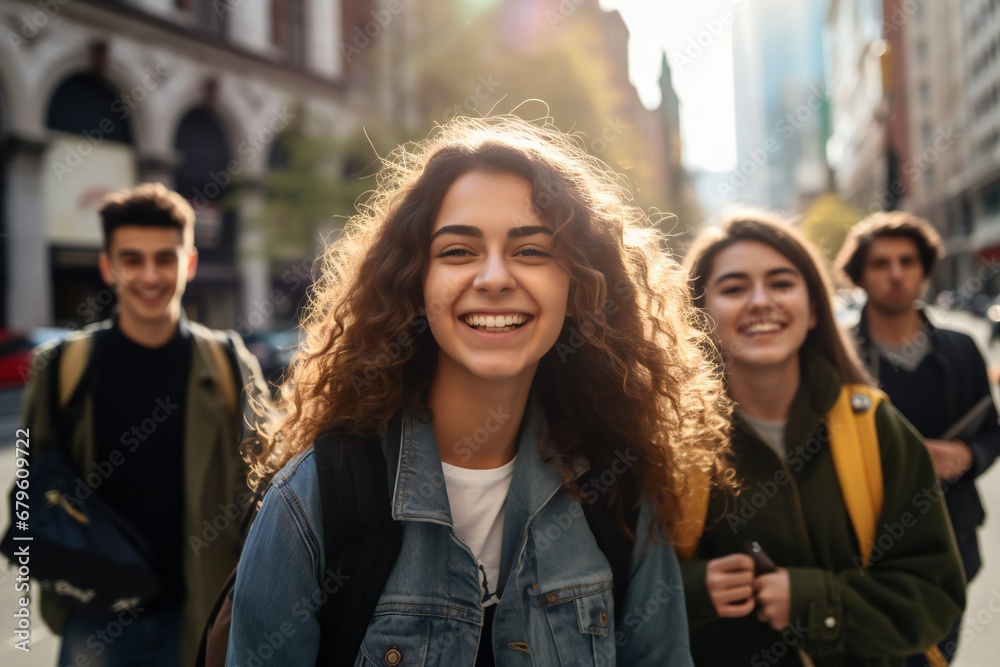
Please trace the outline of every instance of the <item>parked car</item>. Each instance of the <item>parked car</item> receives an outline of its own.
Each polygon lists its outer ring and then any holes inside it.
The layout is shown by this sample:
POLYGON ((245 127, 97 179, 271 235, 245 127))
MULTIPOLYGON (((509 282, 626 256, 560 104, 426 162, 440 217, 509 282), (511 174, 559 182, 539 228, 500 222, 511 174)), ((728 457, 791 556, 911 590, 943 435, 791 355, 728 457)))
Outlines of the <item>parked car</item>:
POLYGON ((18 389, 24 386, 29 378, 32 358, 32 352, 35 347, 50 340, 62 337, 68 333, 65 329, 57 328, 40 327, 25 329, 14 329, 0 328, 0 390, 18 389))

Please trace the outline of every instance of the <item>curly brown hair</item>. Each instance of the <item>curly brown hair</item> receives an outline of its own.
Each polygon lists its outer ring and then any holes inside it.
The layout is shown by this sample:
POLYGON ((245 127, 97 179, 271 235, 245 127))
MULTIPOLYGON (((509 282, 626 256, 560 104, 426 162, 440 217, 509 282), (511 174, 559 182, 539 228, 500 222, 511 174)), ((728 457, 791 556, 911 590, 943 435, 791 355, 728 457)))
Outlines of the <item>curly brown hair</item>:
MULTIPOLYGON (((569 300, 571 313, 555 345, 541 360, 532 384, 549 424, 545 436, 558 454, 548 462, 563 474, 567 491, 580 496, 568 458, 583 455, 595 471, 611 468, 616 450, 627 448, 639 460, 630 469, 643 496, 650 501, 663 534, 672 535, 681 514, 680 503, 690 466, 723 477, 721 454, 728 444, 729 406, 716 365, 706 356, 683 270, 663 249, 663 239, 633 202, 620 178, 582 150, 574 139, 547 124, 533 124, 508 115, 483 119, 455 118, 420 143, 401 146, 384 163, 374 193, 326 252, 303 326, 306 334, 279 392, 278 415, 261 424, 258 446, 245 448, 252 489, 263 483, 293 456, 307 448, 322 431, 332 428, 370 438, 383 435, 392 417, 404 405, 425 411, 438 351, 426 319, 421 277, 428 262, 431 227, 448 188, 461 175, 474 170, 519 174, 532 185, 532 202, 540 217, 554 227, 552 253, 571 276, 569 300)), ((611 491, 602 500, 615 510, 623 510, 623 500, 611 491)))
POLYGON ((932 276, 945 252, 943 241, 938 233, 929 222, 910 213, 902 211, 883 212, 872 214, 851 228, 837 257, 835 264, 838 270, 854 285, 861 286, 864 268, 871 243, 878 238, 906 238, 912 240, 916 245, 926 279, 932 276))

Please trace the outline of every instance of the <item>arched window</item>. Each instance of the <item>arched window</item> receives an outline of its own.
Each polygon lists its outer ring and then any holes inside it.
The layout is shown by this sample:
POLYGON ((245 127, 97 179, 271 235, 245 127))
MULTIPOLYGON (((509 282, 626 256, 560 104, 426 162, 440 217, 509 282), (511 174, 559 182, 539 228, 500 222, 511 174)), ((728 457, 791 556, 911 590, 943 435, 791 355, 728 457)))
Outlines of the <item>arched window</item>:
POLYGON ((127 104, 121 100, 113 87, 102 78, 94 74, 78 74, 70 77, 63 82, 54 93, 49 105, 46 123, 47 128, 74 134, 82 134, 100 132, 102 140, 118 142, 129 144, 133 142, 129 118, 131 111, 127 104))
POLYGON ((201 107, 191 110, 182 118, 175 136, 174 146, 180 154, 181 160, 174 173, 174 183, 176 191, 191 201, 198 215, 196 227, 196 244, 205 257, 231 262, 234 243, 231 215, 226 213, 226 198, 239 169, 232 167, 229 147, 225 136, 223 120, 212 109, 201 107))
POLYGON ((189 284, 185 296, 185 305, 189 316, 215 327, 232 327, 238 314, 240 283, 236 268, 237 218, 234 181, 241 173, 242 165, 232 159, 223 121, 215 111, 206 107, 198 107, 187 112, 179 123, 173 146, 181 156, 174 173, 174 184, 176 191, 191 201, 196 213, 195 242, 199 252, 199 268, 196 280, 189 284))
POLYGON ((98 213, 103 197, 110 193, 135 184, 138 176, 132 133, 130 99, 122 96, 112 84, 98 74, 87 72, 69 76, 54 90, 46 111, 46 126, 52 132, 43 161, 41 188, 42 213, 50 256, 52 312, 55 324, 85 323, 108 317, 112 302, 97 270, 98 253, 104 241, 98 213), (98 303, 94 308, 81 311, 80 304, 98 303))

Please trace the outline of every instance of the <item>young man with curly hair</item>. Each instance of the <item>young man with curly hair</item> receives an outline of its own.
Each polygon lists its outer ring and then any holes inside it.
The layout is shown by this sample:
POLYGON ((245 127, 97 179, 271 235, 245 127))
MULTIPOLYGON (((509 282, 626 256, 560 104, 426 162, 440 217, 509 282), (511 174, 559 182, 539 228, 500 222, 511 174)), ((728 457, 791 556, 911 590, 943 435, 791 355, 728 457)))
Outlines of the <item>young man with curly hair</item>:
POLYGON ((43 618, 64 639, 58 664, 191 665, 202 627, 217 593, 239 557, 245 515, 253 501, 240 453, 240 442, 252 434, 245 425, 255 397, 267 395, 258 363, 235 333, 211 330, 185 317, 180 303, 187 284, 195 276, 198 255, 194 245, 194 211, 185 199, 158 183, 148 183, 108 196, 100 210, 105 244, 99 260, 101 276, 118 299, 110 318, 36 353, 32 377, 25 394, 24 421, 37 448, 59 446, 77 473, 103 502, 129 522, 148 547, 150 566, 163 590, 158 596, 128 610, 127 624, 114 612, 99 609, 85 614, 70 609, 64 598, 48 590, 42 596, 43 618), (62 405, 73 387, 86 393, 78 417, 56 435, 62 405), (65 373, 71 365, 97 372, 65 373), (107 634, 114 625, 121 636, 107 634))
MULTIPOLYGON (((988 469, 1000 452, 1000 427, 988 380, 985 363, 974 341, 965 334, 935 326, 917 304, 945 251, 940 237, 928 222, 906 212, 878 212, 852 228, 837 259, 837 267, 856 285, 866 291, 868 300, 855 331, 860 353, 897 409, 911 422, 924 437, 943 489, 968 580, 980 570, 981 562, 976 531, 984 519, 984 511, 974 480, 988 469)), ((957 648, 958 624, 939 646, 949 660, 957 648)), ((924 665, 920 658, 913 657, 910 665, 924 665)))

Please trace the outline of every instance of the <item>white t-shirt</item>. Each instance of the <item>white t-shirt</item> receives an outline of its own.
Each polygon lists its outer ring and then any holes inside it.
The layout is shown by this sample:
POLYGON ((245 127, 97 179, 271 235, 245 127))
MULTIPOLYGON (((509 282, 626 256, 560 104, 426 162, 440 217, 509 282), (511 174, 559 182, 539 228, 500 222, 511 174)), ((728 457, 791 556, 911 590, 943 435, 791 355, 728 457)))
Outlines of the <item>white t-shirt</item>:
POLYGON ((483 592, 483 606, 496 605, 504 519, 504 508, 514 469, 516 458, 499 468, 482 470, 462 468, 441 462, 455 530, 457 535, 471 550, 480 563, 480 582, 483 592))

